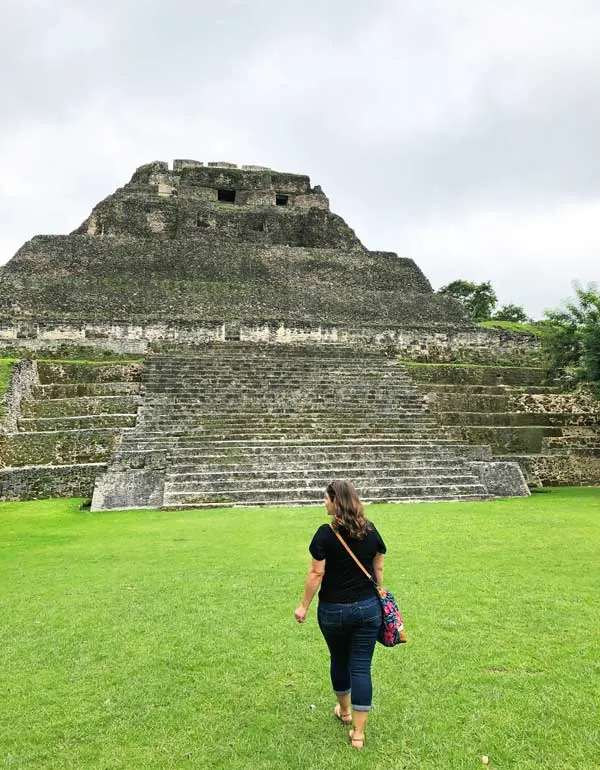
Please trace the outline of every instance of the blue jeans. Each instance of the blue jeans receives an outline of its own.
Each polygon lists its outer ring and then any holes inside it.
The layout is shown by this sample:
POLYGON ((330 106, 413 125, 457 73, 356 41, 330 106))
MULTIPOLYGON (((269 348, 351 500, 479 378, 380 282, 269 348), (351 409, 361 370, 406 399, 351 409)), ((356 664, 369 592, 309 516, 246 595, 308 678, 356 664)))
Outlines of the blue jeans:
POLYGON ((381 607, 377 596, 351 603, 338 603, 320 602, 318 606, 318 623, 330 652, 330 672, 333 689, 336 695, 351 693, 351 705, 354 710, 370 711, 372 706, 371 661, 382 620, 381 607))

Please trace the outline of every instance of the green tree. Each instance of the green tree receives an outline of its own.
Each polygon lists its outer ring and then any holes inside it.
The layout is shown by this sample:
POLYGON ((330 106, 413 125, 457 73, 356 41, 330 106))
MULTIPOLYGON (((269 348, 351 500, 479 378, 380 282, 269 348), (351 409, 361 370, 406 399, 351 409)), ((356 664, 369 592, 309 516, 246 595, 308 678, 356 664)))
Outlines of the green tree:
POLYGON ((491 317, 492 311, 497 303, 497 296, 489 281, 478 284, 460 279, 452 282, 440 288, 439 293, 445 296, 451 297, 458 301, 472 320, 477 322, 487 320, 491 317))
POLYGON ((554 375, 567 374, 579 381, 593 382, 600 390, 600 294, 595 284, 590 283, 586 288, 575 285, 576 300, 564 303, 563 308, 545 312, 547 320, 541 324, 543 349, 549 371, 554 375))
POLYGON ((491 316, 493 320, 499 320, 520 323, 527 323, 529 319, 523 307, 510 303, 503 306, 491 316))

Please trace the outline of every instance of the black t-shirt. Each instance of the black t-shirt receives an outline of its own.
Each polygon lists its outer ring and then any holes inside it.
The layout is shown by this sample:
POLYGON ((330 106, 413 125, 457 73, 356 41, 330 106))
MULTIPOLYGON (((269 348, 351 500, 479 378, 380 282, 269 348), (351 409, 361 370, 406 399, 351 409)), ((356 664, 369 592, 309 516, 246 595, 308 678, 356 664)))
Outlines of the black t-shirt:
MULTIPOLYGON (((312 557, 317 560, 326 560, 325 571, 319 593, 319 599, 326 602, 341 603, 348 603, 372 597, 375 593, 373 585, 350 556, 328 524, 323 524, 316 532, 309 547, 312 557)), ((345 529, 340 527, 339 533, 355 555, 369 573, 373 575, 373 559, 376 553, 386 553, 386 546, 374 525, 369 522, 369 531, 363 540, 351 539, 345 529)))

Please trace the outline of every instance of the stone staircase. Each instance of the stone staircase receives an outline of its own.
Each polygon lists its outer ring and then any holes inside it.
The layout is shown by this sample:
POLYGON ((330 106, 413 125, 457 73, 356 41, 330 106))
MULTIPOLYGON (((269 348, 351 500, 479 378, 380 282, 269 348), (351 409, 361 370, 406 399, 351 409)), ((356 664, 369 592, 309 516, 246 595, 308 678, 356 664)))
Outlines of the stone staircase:
POLYGON ((12 388, 13 409, 11 415, 6 415, 0 436, 0 499, 5 500, 69 496, 90 497, 97 474, 106 470, 107 463, 113 456, 123 428, 132 428, 136 422, 138 402, 140 364, 81 362, 24 361, 19 363, 21 385, 12 388))
POLYGON ((428 364, 408 364, 408 369, 425 397, 431 412, 449 437, 476 445, 484 443, 490 445, 493 460, 519 463, 529 486, 580 485, 600 485, 600 402, 586 390, 566 391, 546 381, 546 372, 542 368, 449 364, 428 364))
POLYGON ((142 378, 142 399, 135 428, 124 431, 121 443, 107 474, 97 482, 92 509, 148 507, 175 509, 221 505, 313 504, 321 501, 326 484, 337 476, 353 479, 364 501, 478 500, 490 496, 468 461, 482 454, 448 437, 427 410, 423 399, 404 368, 385 355, 341 346, 260 345, 230 342, 186 350, 163 350, 147 357, 142 378))

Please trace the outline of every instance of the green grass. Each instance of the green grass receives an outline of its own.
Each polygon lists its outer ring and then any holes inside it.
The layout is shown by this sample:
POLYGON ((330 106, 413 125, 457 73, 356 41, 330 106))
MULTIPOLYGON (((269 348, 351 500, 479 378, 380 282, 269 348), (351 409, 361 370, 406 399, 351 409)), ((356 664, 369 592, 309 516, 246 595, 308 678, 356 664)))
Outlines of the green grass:
POLYGON ((497 329, 520 333, 524 333, 533 335, 537 337, 541 336, 542 332, 540 326, 534 322, 532 323, 526 323, 510 321, 492 320, 488 320, 479 323, 478 325, 484 328, 497 329))
POLYGON ((79 512, 78 501, 43 501, 0 505, 0 693, 0 767, 62 770, 220 768, 231 770, 337 770, 341 768, 451 770, 482 768, 481 755, 489 755, 494 770, 597 770, 600 765, 600 489, 556 490, 528 498, 470 504, 382 505, 368 509, 388 544, 385 582, 401 601, 410 638, 408 646, 390 650, 378 647, 374 662, 375 704, 363 753, 348 748, 344 730, 333 718, 326 652, 312 607, 306 625, 298 626, 291 615, 301 596, 311 534, 325 518, 323 509, 222 509, 173 513, 153 511, 93 514, 79 512))

